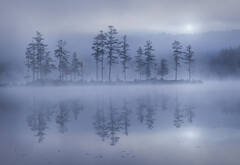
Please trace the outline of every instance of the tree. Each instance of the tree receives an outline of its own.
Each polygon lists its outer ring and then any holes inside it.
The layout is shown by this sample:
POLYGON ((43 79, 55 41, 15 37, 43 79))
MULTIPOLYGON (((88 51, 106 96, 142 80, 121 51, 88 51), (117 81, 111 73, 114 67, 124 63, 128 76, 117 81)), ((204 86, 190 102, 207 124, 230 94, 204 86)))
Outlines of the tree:
POLYGON ((102 30, 101 30, 98 36, 100 51, 99 49, 100 53, 100 58, 99 60, 101 64, 101 81, 103 81, 103 77, 104 73, 103 74, 104 68, 104 57, 106 52, 105 51, 106 37, 102 30))
POLYGON ((120 56, 121 62, 123 69, 124 79, 126 82, 126 72, 128 68, 127 64, 131 59, 131 58, 128 54, 129 48, 129 44, 127 42, 127 36, 125 35, 124 34, 123 39, 120 43, 120 49, 119 53, 120 51, 120 56))
POLYGON ((27 49, 25 53, 26 61, 26 65, 28 69, 28 71, 31 70, 33 75, 33 81, 37 79, 41 79, 43 78, 44 66, 44 57, 46 53, 46 49, 47 45, 43 43, 44 39, 41 33, 37 31, 35 37, 33 37, 33 41, 29 44, 28 45, 27 49))
POLYGON ((81 71, 82 64, 81 60, 80 62, 77 56, 77 54, 75 51, 72 56, 71 69, 71 71, 73 75, 73 79, 76 80, 77 77, 81 71))
POLYGON ((81 77, 81 81, 83 81, 84 72, 83 67, 83 62, 81 60, 80 65, 80 69, 78 73, 78 77, 81 77))
POLYGON ((151 76, 152 70, 152 68, 155 60, 154 58, 155 56, 153 54, 154 48, 153 50, 152 43, 151 41, 147 41, 145 46, 144 47, 144 53, 146 57, 146 76, 148 80, 151 76))
POLYGON ((43 66, 44 56, 46 52, 46 47, 48 46, 43 43, 44 38, 43 38, 41 33, 37 31, 36 33, 36 37, 32 38, 34 39, 34 45, 36 52, 35 51, 36 55, 37 69, 37 75, 38 79, 42 79, 43 73, 43 66))
POLYGON ((66 43, 65 41, 61 40, 59 40, 57 45, 57 49, 55 51, 55 56, 58 60, 58 65, 59 75, 59 79, 61 82, 64 78, 64 74, 65 75, 68 73, 69 69, 68 65, 69 63, 68 59, 69 59, 68 51, 65 49, 66 43))
POLYGON ((141 47, 139 47, 137 51, 137 55, 135 56, 136 64, 136 71, 139 75, 140 81, 142 76, 142 75, 144 72, 144 66, 145 64, 143 58, 143 51, 141 47))
POLYGON ((28 43, 28 46, 26 50, 25 55, 26 60, 25 64, 28 70, 29 73, 31 70, 32 74, 32 81, 34 81, 36 77, 36 71, 37 67, 36 56, 34 44, 32 41, 29 45, 28 43))
POLYGON ((96 79, 98 82, 98 68, 100 60, 100 54, 101 56, 100 51, 100 45, 99 36, 98 34, 95 38, 94 36, 94 39, 92 47, 93 52, 92 55, 94 57, 96 64, 96 79))
POLYGON ((161 80, 164 80, 164 75, 165 77, 168 73, 169 72, 167 60, 165 59, 161 59, 160 66, 158 69, 158 75, 162 76, 161 77, 161 80))
POLYGON ((186 52, 184 54, 184 58, 186 65, 187 63, 188 78, 189 82, 191 79, 191 70, 192 64, 194 61, 193 57, 194 53, 194 51, 192 49, 191 45, 188 45, 186 48, 186 52))
POLYGON ((119 42, 117 38, 116 37, 116 36, 118 33, 116 29, 112 26, 109 26, 109 31, 105 34, 106 38, 106 44, 107 58, 108 62, 107 60, 109 67, 109 73, 108 77, 109 81, 111 81, 111 77, 112 67, 113 64, 117 63, 117 58, 116 54, 117 55, 119 51, 119 42))
POLYGON ((180 60, 183 58, 181 57, 182 51, 182 46, 180 42, 178 41, 174 41, 172 44, 173 54, 174 58, 175 68, 174 67, 175 71, 175 80, 177 80, 178 76, 178 68, 180 65, 180 60))
POLYGON ((55 68, 56 70, 56 67, 53 62, 54 62, 51 56, 50 57, 50 53, 48 50, 45 54, 43 62, 43 72, 45 79, 49 73, 51 73, 55 68))

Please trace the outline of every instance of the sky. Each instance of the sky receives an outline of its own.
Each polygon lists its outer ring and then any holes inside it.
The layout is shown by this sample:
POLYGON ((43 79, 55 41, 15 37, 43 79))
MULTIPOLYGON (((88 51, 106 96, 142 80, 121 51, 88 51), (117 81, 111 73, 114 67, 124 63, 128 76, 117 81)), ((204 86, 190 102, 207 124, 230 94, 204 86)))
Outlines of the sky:
POLYGON ((186 44, 192 44, 195 49, 196 54, 200 54, 199 51, 215 50, 219 50, 224 47, 237 46, 240 41, 240 31, 236 31, 224 34, 227 32, 240 29, 240 12, 239 8, 240 0, 203 0, 0 0, 0 57, 0 65, 3 63, 8 64, 13 61, 24 66, 24 57, 26 46, 32 39, 36 31, 40 31, 43 35, 52 52, 56 46, 57 40, 62 39, 67 41, 68 47, 71 51, 76 51, 83 56, 90 56, 91 52, 91 42, 93 37, 101 30, 107 31, 107 25, 114 25, 121 34, 128 34, 131 47, 131 51, 134 53, 137 47, 144 44, 146 40, 152 40, 157 54, 166 54, 170 52, 171 44, 174 40, 179 40, 186 44))
POLYGON ((173 33, 191 33, 221 30, 228 30, 240 28, 240 19, 239 0, 210 0, 125 0, 40 0, 1 0, 1 23, 5 29, 16 28, 18 32, 23 34, 40 29, 46 33, 74 32, 83 33, 92 33, 109 25, 113 25, 123 31, 136 32, 151 31, 173 33))

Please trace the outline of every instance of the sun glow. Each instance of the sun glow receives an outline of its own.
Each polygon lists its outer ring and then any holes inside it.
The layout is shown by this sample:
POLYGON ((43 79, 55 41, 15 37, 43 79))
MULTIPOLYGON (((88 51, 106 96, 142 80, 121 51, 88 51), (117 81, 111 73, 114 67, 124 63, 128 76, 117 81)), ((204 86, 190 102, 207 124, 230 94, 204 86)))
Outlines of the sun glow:
POLYGON ((192 34, 197 32, 197 30, 196 26, 195 26, 192 24, 186 24, 183 28, 183 32, 186 33, 192 34))
POLYGON ((191 128, 193 129, 187 129, 182 132, 182 137, 188 139, 196 139, 200 138, 200 134, 199 130, 195 129, 191 128))

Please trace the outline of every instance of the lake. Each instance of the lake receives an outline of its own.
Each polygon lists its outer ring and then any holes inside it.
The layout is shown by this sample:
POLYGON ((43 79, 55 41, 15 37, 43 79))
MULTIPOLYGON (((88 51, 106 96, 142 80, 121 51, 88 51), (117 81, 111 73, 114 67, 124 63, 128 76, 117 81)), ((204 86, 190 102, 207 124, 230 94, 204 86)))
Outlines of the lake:
POLYGON ((30 164, 39 165, 49 164, 54 165, 116 165, 121 164, 132 165, 136 164, 145 165, 175 165, 240 165, 240 90, 238 82, 208 82, 210 83, 187 85, 146 85, 114 86, 54 87, 13 87, 1 88, 0 103, 0 165, 26 165, 30 164))

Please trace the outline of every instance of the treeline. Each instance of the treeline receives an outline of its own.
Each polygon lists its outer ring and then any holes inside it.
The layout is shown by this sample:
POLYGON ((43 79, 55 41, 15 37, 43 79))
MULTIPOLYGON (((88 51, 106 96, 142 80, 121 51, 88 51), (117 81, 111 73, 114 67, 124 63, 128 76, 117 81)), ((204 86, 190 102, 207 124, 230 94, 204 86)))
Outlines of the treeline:
POLYGON ((78 80, 82 79, 83 75, 83 62, 81 62, 77 56, 76 52, 72 53, 70 56, 70 52, 66 50, 65 45, 66 47, 66 42, 62 40, 58 41, 56 49, 54 51, 54 55, 55 59, 52 57, 50 52, 47 47, 49 46, 44 43, 44 38, 40 32, 36 32, 36 35, 31 43, 29 43, 25 53, 27 70, 32 73, 32 81, 39 80, 44 80, 48 79, 48 75, 54 71, 54 70, 58 70, 59 74, 59 79, 60 81, 72 79, 70 80, 78 80))
MULTIPOLYGON (((112 80, 112 71, 114 65, 120 64, 124 81, 127 81, 127 76, 128 70, 134 68, 138 81, 145 80, 159 79, 164 80, 165 76, 169 74, 169 64, 168 60, 163 58, 158 61, 154 52, 155 51, 150 40, 146 41, 145 45, 138 47, 135 55, 130 55, 130 44, 129 46, 127 35, 119 37, 118 32, 113 26, 109 26, 107 32, 103 32, 102 30, 94 37, 92 45, 92 56, 94 59, 96 67, 96 81, 104 81, 106 76, 110 83, 112 80)), ((79 60, 78 56, 75 52, 71 54, 66 48, 66 42, 62 40, 58 41, 56 49, 54 51, 54 59, 52 56, 45 43, 41 33, 37 32, 35 37, 33 37, 33 41, 29 44, 26 50, 26 64, 28 71, 32 73, 32 80, 43 80, 49 78, 49 74, 55 70, 59 72, 59 81, 70 80, 75 80, 73 81, 83 80, 83 62, 79 60)), ((192 65, 194 61, 193 57, 194 55, 191 45, 185 47, 178 41, 174 41, 172 44, 172 54, 173 58, 175 75, 174 80, 178 80, 179 68, 182 64, 187 65, 188 79, 190 82, 192 75, 192 65)), ((86 65, 84 70, 89 68, 86 65)))
POLYGON ((221 50, 216 56, 211 58, 210 61, 209 65, 210 69, 211 72, 216 74, 219 77, 238 77, 240 73, 240 47, 236 47, 238 48, 233 48, 225 49, 221 50))

